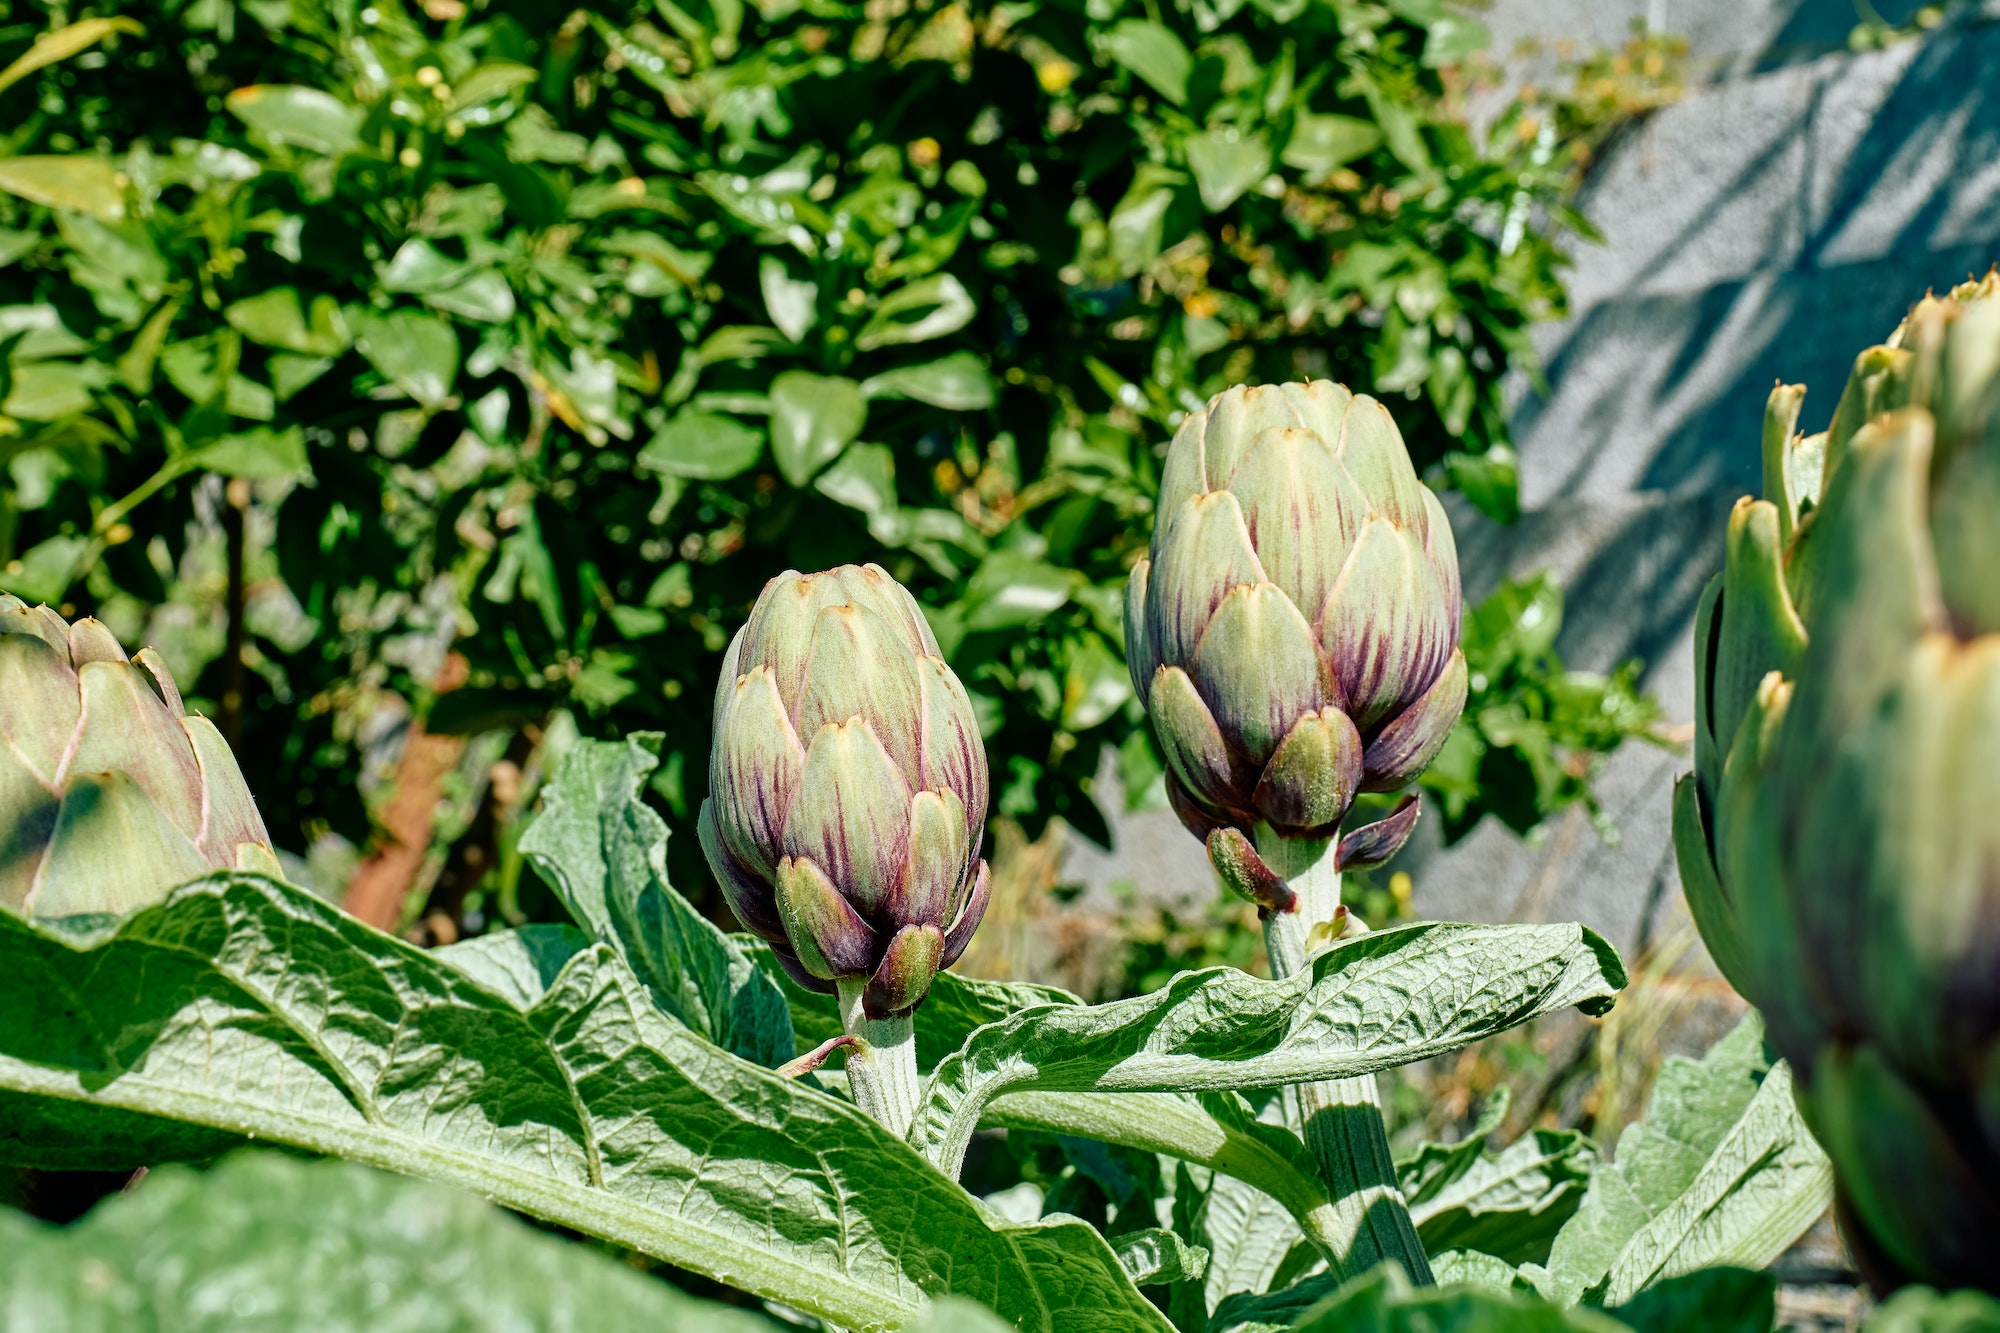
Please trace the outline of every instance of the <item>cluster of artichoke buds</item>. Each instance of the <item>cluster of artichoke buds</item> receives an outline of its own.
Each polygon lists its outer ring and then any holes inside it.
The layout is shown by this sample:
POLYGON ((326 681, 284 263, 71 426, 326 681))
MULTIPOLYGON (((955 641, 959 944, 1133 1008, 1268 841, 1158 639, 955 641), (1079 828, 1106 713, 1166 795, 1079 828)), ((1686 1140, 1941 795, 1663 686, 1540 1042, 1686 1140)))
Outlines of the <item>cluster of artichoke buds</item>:
POLYGON ((1780 385, 1770 397, 1764 430, 1764 500, 1742 499, 1729 523, 1726 569, 1701 602, 1697 627, 1696 769, 1674 792, 1675 843, 1689 905, 1718 967, 1764 1013, 1770 1038, 1794 1067, 1802 1109, 1834 1163, 1850 1245, 1880 1279, 2000 1288, 2000 704, 2000 274, 1916 305, 1888 343, 1861 353, 1826 433, 1795 435, 1804 388, 1780 385))
POLYGON ((962 954, 985 910, 989 879, 980 850, 988 797, 988 770, 974 710, 911 595, 880 568, 870 564, 810 575, 787 572, 769 582, 728 651, 717 689, 709 796, 699 813, 698 830, 706 856, 740 922, 769 943, 795 979, 825 992, 842 980, 866 982, 862 1000, 871 1019, 904 1015, 924 999, 935 973, 962 954))
POLYGON ((129 660, 110 631, 93 618, 70 624, 46 606, 29 607, 16 597, 0 593, 0 904, 35 917, 128 912, 158 899, 174 886, 217 869, 243 869, 281 876, 270 840, 228 744, 209 720, 186 711, 172 675, 157 654, 146 648, 129 660))
MULTIPOLYGON (((1204 841, 1223 880, 1273 912, 1293 907, 1290 889, 1261 859, 1254 840, 1261 826, 1284 838, 1333 838, 1358 793, 1397 791, 1424 769, 1443 746, 1465 703, 1468 671, 1460 648, 1461 588, 1450 524, 1434 495, 1418 480, 1395 422, 1380 402, 1327 381, 1229 389, 1181 424, 1166 458, 1149 560, 1138 562, 1129 580, 1125 616, 1128 666, 1168 764, 1167 794, 1184 824, 1204 841)), ((1406 841, 1418 814, 1414 796, 1384 820, 1349 832, 1336 847, 1337 866, 1357 869, 1385 861, 1406 841)))

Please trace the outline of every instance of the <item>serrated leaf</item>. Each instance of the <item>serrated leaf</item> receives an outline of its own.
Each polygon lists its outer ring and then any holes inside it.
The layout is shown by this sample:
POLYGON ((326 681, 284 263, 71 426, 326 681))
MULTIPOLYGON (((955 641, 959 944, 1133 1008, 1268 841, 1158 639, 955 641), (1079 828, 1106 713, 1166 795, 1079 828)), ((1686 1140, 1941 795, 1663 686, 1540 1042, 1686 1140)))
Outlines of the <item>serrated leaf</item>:
POLYGON ((1757 1266, 1769 1261, 1823 1211, 1830 1197, 1830 1169, 1790 1104, 1790 1071, 1772 1063, 1764 1045, 1762 1024, 1754 1011, 1697 1062, 1674 1056, 1661 1065, 1647 1118, 1624 1129, 1612 1161, 1596 1168, 1581 1206, 1557 1237, 1545 1268, 1529 1265, 1523 1271, 1548 1298, 1569 1303, 1606 1284, 1614 1271, 1621 1271, 1621 1296, 1638 1289, 1642 1267, 1652 1276, 1686 1271, 1669 1254, 1656 1252, 1656 1242, 1676 1229, 1689 1266, 1740 1261, 1741 1245, 1757 1251, 1771 1242, 1771 1232, 1790 1231, 1757 1266), (1672 1218, 1643 1245, 1638 1241, 1661 1217, 1672 1218), (1766 1094, 1774 1077, 1785 1095, 1766 1094), (1707 1247, 1707 1257, 1694 1259, 1698 1245, 1707 1247), (1816 1197, 1809 1213, 1793 1220, 1816 1197))
MULTIPOLYGON (((1302 1143, 1283 1126, 1261 1122, 1235 1093, 1208 1094, 1199 1098, 1178 1094, 1016 1093, 997 1098, 981 1121, 982 1126, 1039 1131, 1093 1140, 1173 1157, 1231 1178, 1268 1197, 1291 1219, 1285 1248, 1302 1235, 1323 1235, 1333 1224, 1331 1209, 1316 1163, 1302 1143)), ((1232 1224, 1218 1227, 1214 1236, 1189 1232, 1190 1241, 1211 1249, 1225 1264, 1208 1270, 1219 1295, 1235 1288, 1243 1244, 1232 1224)), ((1265 1279, 1285 1254, 1281 1247, 1273 1259, 1255 1261, 1265 1279)))
POLYGON ((1218 1173, 1212 1178, 1201 1213, 1200 1239, 1210 1251, 1210 1264, 1204 1279, 1204 1298, 1213 1314, 1230 1295, 1261 1295, 1267 1292, 1284 1261, 1303 1236, 1295 1218, 1271 1196, 1236 1177, 1218 1173))
POLYGON ((1427 1253, 1463 1250, 1486 1253, 1511 1265, 1546 1262, 1556 1235, 1580 1205, 1597 1158, 1587 1138, 1575 1131, 1534 1130, 1495 1154, 1482 1150, 1483 1134, 1449 1147, 1425 1143, 1415 1156, 1398 1163, 1399 1180, 1427 1253))
MULTIPOLYGON (((958 1049, 973 1030, 1032 1006, 1058 1004, 1081 1005, 1081 999, 1060 988, 1032 983, 994 981, 946 971, 937 974, 923 1006, 915 1034, 919 1067, 926 1072, 958 1049)), ((746 934, 734 934, 729 937, 784 994, 791 1012, 797 1052, 802 1054, 843 1031, 836 997, 807 990, 791 979, 764 942, 746 934)))
POLYGON ((995 394, 992 378, 978 355, 969 351, 959 351, 931 363, 896 368, 875 375, 862 382, 861 391, 866 398, 909 398, 948 410, 965 411, 986 409, 994 404, 995 394))
POLYGON ((633 733, 621 743, 581 739, 566 756, 543 796, 543 811, 520 839, 520 850, 561 899, 573 918, 596 938, 612 946, 651 990, 663 1009, 718 1046, 754 1063, 772 1068, 794 1057, 793 1033, 784 996, 725 934, 699 914, 666 880, 666 825, 640 797, 659 759, 660 733, 633 733))
POLYGON ((1421 1329, 1428 1333, 1628 1333, 1624 1326, 1608 1316, 1589 1309, 1566 1309, 1542 1302, 1531 1294, 1500 1291, 1484 1286, 1413 1287, 1397 1266, 1387 1264, 1352 1280, 1307 1311, 1294 1327, 1300 1333, 1354 1333, 1421 1329))
POLYGON ((1729 1265, 1758 1270, 1773 1261, 1825 1212, 1832 1201, 1833 1166, 1802 1121, 1794 1099, 1790 1067, 1781 1061, 1767 1075, 1755 1098, 1688 1187, 1627 1243, 1607 1277, 1606 1302, 1624 1303, 1652 1283, 1707 1267, 1729 1265))
POLYGON ((46 155, 0 158, 0 189, 23 199, 55 209, 85 213, 109 224, 121 221, 125 214, 125 180, 115 165, 104 158, 88 155, 46 155))
POLYGON ((1134 1284, 1140 1286, 1199 1280, 1208 1266, 1208 1252, 1201 1247, 1188 1244, 1172 1231, 1160 1228, 1150 1228, 1139 1231, 1124 1233, 1114 1239, 1113 1246, 1119 1261, 1134 1284))
POLYGON ((511 930, 489 933, 433 950, 433 954, 523 1009, 531 1008, 546 994, 570 959, 593 943, 591 937, 574 926, 560 923, 535 923, 511 930))
POLYGON ((774 378, 769 386, 771 443, 774 459, 782 476, 794 487, 802 487, 858 437, 867 419, 867 404, 856 381, 840 376, 822 376, 802 371, 787 371, 774 378))
POLYGON ((205 1173, 180 1165, 157 1166, 132 1192, 111 1196, 70 1227, 43 1226, 19 1214, 0 1212, 0 1290, 7 1293, 0 1328, 83 1333, 231 1333, 251 1327, 294 1330, 370 1329, 371 1333, 421 1333, 426 1330, 583 1329, 615 1333, 756 1333, 771 1326, 752 1313, 693 1298, 598 1251, 534 1230, 473 1195, 336 1161, 304 1161, 271 1152, 240 1152, 205 1173))
POLYGON ((1608 943, 1582 926, 1485 926, 1421 923, 1373 933, 1335 945, 1288 979, 1266 982, 1226 967, 1181 974, 1160 991, 1105 1005, 1033 1009, 981 1029, 932 1073, 910 1138, 940 1168, 955 1175, 972 1131, 991 1098, 1008 1091, 1192 1091, 1273 1086, 1358 1076, 1437 1055, 1571 1004, 1600 1011, 1625 981, 1622 965, 1608 943))
POLYGON ((516 1210, 611 1240, 852 1329, 892 1328, 914 1318, 925 1296, 951 1291, 988 1303, 1022 1328, 1074 1333, 1169 1327, 1129 1282, 1103 1238, 1082 1222, 1005 1225, 853 1107, 719 1050, 654 1008, 643 985, 608 946, 594 945, 569 961, 541 1001, 525 1011, 426 952, 370 929, 302 890, 254 876, 212 875, 123 920, 31 922, 0 912, 0 1158, 111 1169, 216 1153, 247 1136, 458 1185, 516 1210))

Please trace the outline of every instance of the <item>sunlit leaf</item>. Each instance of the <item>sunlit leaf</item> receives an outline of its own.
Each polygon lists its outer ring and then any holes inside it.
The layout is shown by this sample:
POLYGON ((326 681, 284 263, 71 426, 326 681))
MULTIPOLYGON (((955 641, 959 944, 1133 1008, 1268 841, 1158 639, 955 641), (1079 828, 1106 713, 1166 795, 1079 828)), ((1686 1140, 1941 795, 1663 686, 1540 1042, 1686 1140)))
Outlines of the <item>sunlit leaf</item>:
POLYGON ((772 450, 780 472, 792 486, 802 487, 859 436, 867 419, 867 403, 857 382, 844 377, 815 375, 804 371, 786 371, 772 380, 769 389, 772 450))
POLYGON ((0 190, 51 208, 81 212, 107 222, 116 222, 125 216, 126 179, 112 162, 97 156, 77 155, 69 156, 25 156, 0 158, 0 190))
POLYGON ((971 351, 960 351, 929 363, 895 368, 869 377, 860 387, 865 398, 909 398, 942 408, 961 411, 981 410, 992 406, 995 400, 993 381, 980 357, 971 351))
POLYGON ((366 114, 363 108, 352 106, 319 89, 289 85, 254 85, 236 89, 224 101, 230 112, 275 143, 292 145, 328 155, 358 151, 361 145, 358 133, 366 114))
POLYGON ((1102 49, 1110 58, 1137 74, 1172 103, 1181 104, 1187 100, 1187 86, 1194 61, 1181 39, 1160 23, 1140 19, 1124 19, 1112 26, 1100 39, 1102 49))
POLYGON ((909 284, 885 296, 856 338, 856 346, 864 352, 878 347, 919 342, 949 334, 966 325, 977 308, 972 297, 959 280, 949 273, 932 275, 909 284))
POLYGON ((117 33, 144 33, 143 26, 130 18, 86 18, 39 35, 29 50, 0 71, 0 92, 34 71, 67 58, 117 33))
POLYGON ((718 413, 689 409, 674 416, 638 453, 636 462, 652 471, 701 480, 721 480, 736 476, 756 465, 763 453, 764 433, 718 413))

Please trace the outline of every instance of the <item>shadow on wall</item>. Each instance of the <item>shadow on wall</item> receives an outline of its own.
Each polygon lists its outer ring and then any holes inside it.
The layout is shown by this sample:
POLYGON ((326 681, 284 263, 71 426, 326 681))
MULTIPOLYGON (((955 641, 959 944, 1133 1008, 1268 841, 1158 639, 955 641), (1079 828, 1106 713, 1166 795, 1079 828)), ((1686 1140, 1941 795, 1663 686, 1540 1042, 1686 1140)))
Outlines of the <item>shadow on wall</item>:
POLYGON ((1862 21, 1876 19, 1896 27, 1909 23, 1916 11, 1939 0, 1874 0, 1871 14, 1850 0, 1794 0, 1773 7, 1781 12, 1790 11, 1760 54, 1757 67, 1764 70, 1818 57, 1828 51, 1846 49, 1850 32, 1862 21))
MULTIPOLYGON (((1549 393, 1523 402, 1516 416, 1528 515, 1514 531, 1462 526, 1470 594, 1484 571, 1554 565, 1571 592, 1563 650, 1581 665, 1601 668, 1634 653, 1656 664, 1684 630, 1701 587, 1720 562, 1722 523, 1735 497, 1760 488, 1759 431, 1764 401, 1777 378, 1810 385, 1803 428, 1820 429, 1829 417, 1857 352, 1883 338, 1926 287, 1945 287, 2000 260, 2000 79, 2000 24, 1943 28, 1922 42, 1864 56, 1839 55, 1709 87, 1652 119, 1607 162, 1581 202, 1610 245, 1577 248, 1574 317, 1544 338, 1549 393)), ((1815 0, 1799 6, 1786 32, 1816 32, 1805 12, 1847 8, 1815 0)))

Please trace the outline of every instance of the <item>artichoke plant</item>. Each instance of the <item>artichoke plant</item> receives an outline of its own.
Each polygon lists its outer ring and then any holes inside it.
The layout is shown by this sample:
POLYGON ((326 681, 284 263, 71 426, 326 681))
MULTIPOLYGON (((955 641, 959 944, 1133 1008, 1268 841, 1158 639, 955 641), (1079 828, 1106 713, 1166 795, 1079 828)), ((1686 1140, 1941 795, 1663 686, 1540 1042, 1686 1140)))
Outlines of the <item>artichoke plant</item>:
POLYGON ((0 905, 37 917, 127 912, 162 897, 170 888, 215 869, 240 868, 280 876, 268 835, 228 745, 208 719, 186 712, 171 672, 150 648, 129 659, 108 629, 93 618, 71 624, 46 606, 29 607, 16 597, 0 593, 0 905))
POLYGON ((867 564, 807 576, 788 571, 769 582, 728 651, 717 689, 709 797, 700 809, 698 831, 706 856, 733 910, 746 929, 767 941, 796 980, 817 990, 852 992, 870 1020, 905 1016, 924 999, 934 974, 962 954, 985 909, 989 871, 979 856, 988 796, 988 773, 975 713, 913 598, 881 568, 867 564))
MULTIPOLYGON (((1224 880, 1274 911, 1291 908, 1293 895, 1256 847, 1260 827, 1283 840, 1333 837, 1358 793, 1395 791, 1421 772, 1444 744, 1465 703, 1468 676, 1459 641, 1461 591, 1451 527, 1436 497, 1417 479, 1398 429, 1382 404, 1327 381, 1229 389, 1181 424, 1166 458, 1150 555, 1131 572, 1125 615, 1128 665, 1167 762, 1168 797, 1185 825, 1204 841, 1224 880)), ((1418 813, 1413 797, 1389 819, 1350 833, 1336 849, 1338 867, 1385 861, 1407 837, 1418 813)))
MULTIPOLYGON (((1341 871, 1385 862, 1408 839, 1420 807, 1410 795, 1384 820, 1339 833, 1357 794, 1403 788, 1437 755, 1464 707, 1469 681, 1460 642, 1461 592, 1451 527, 1438 501, 1416 476, 1400 434, 1383 405, 1330 382, 1230 388, 1181 424, 1166 457, 1149 559, 1136 564, 1128 584, 1125 617, 1128 667, 1167 761, 1168 797, 1227 885, 1260 905, 1272 974, 1286 976, 1306 966, 1311 953, 1363 928, 1340 905, 1341 871)), ((1432 1280, 1427 1258, 1398 1187, 1372 1076, 1300 1085, 1290 1105, 1335 1197, 1343 1271, 1351 1275, 1393 1258, 1418 1282, 1432 1280)))
POLYGON ((1885 1283, 1975 1284, 2000 1292, 2000 275, 1917 304, 1887 343, 1862 352, 1826 432, 1796 436, 1804 388, 1780 385, 1770 396, 1764 431, 1764 498, 1740 500, 1729 522, 1726 568, 1702 601, 1697 627, 1696 770, 1675 789, 1675 839, 1688 901, 1718 967, 1765 1015, 1770 1038, 1794 1067, 1802 1109, 1835 1165, 1845 1228, 1858 1257, 1885 1283))

